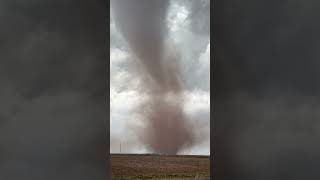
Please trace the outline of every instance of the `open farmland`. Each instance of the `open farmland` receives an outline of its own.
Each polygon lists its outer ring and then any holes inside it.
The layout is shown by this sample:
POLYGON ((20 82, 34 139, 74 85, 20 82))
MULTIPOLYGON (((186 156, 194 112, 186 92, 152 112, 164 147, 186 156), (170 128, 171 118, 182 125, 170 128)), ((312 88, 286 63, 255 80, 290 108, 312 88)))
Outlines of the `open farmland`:
POLYGON ((201 180, 210 179, 210 161, 209 156, 192 156, 178 155, 174 156, 162 155, 148 155, 126 154, 111 154, 111 173, 112 179, 197 179, 201 180))

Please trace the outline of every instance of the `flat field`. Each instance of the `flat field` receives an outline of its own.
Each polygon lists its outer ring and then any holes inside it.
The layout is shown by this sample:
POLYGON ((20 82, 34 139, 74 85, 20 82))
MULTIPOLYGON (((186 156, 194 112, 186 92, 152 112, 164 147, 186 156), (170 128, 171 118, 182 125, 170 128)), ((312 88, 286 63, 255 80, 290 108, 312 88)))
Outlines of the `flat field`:
POLYGON ((122 180, 131 179, 184 179, 188 180, 191 179, 206 180, 210 179, 210 160, 209 156, 200 156, 178 155, 173 156, 165 155, 155 155, 121 154, 111 154, 111 175, 113 180, 124 179, 122 180))

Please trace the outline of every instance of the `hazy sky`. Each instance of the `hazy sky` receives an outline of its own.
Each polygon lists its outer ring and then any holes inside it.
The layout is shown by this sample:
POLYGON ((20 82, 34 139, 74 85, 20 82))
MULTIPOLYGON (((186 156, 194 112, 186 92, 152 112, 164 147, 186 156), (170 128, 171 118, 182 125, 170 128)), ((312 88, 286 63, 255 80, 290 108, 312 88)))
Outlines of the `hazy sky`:
MULTIPOLYGON (((210 71, 210 7, 209 0, 172 0, 168 12, 167 23, 170 30, 168 36, 175 44, 176 48, 180 51, 181 59, 180 63, 182 74, 182 78, 184 85, 184 93, 186 100, 184 107, 185 112, 188 116, 188 119, 195 129, 197 134, 202 140, 191 149, 180 153, 187 154, 210 154, 210 71)), ((112 6, 111 9, 110 34, 110 97, 111 101, 110 118, 110 134, 111 138, 110 147, 111 152, 119 152, 121 143, 123 153, 143 153, 148 152, 138 140, 131 127, 141 126, 136 109, 143 98, 139 90, 139 79, 135 72, 140 68, 135 58, 115 25, 112 15, 112 6)))

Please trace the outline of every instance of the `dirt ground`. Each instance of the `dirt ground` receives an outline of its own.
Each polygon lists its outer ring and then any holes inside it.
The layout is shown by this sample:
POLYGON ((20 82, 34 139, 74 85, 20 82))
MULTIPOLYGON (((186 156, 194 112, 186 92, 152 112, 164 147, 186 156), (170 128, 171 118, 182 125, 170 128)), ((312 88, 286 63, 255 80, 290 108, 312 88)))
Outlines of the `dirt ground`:
POLYGON ((111 173, 112 179, 200 179, 198 180, 206 179, 210 179, 210 161, 209 156, 179 156, 151 155, 140 155, 118 154, 111 154, 111 173))

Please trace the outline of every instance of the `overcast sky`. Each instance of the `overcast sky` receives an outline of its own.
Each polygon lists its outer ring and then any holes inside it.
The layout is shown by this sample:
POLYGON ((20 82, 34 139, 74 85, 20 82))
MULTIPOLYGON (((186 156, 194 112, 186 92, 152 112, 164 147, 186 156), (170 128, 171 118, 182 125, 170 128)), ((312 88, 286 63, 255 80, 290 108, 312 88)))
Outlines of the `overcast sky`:
MULTIPOLYGON (((184 93, 186 100, 184 107, 185 112, 188 116, 188 119, 195 129, 197 134, 202 140, 191 149, 181 152, 183 154, 210 154, 210 54, 210 0, 172 0, 168 12, 167 23, 170 31, 168 35, 170 39, 174 42, 181 54, 181 60, 180 64, 184 86, 184 93)), ((113 18, 111 6, 110 37, 110 97, 111 101, 110 114, 110 149, 111 153, 116 153, 120 152, 120 142, 122 153, 144 153, 148 152, 137 139, 135 134, 130 127, 139 126, 137 118, 138 115, 136 109, 143 98, 139 92, 139 79, 135 72, 139 70, 139 66, 132 53, 127 46, 125 41, 115 25, 113 18)))

